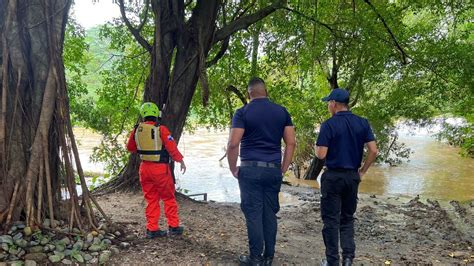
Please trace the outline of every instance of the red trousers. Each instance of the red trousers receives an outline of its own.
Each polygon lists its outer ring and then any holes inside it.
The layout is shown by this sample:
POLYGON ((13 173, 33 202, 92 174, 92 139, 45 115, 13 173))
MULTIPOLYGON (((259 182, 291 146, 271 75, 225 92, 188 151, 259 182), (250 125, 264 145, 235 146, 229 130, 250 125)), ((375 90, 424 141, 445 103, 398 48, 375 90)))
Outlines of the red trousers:
POLYGON ((145 161, 141 163, 139 171, 140 180, 144 197, 147 201, 146 214, 147 224, 146 228, 150 231, 155 231, 159 230, 160 206, 160 200, 164 201, 164 211, 169 227, 179 227, 178 206, 175 197, 175 187, 171 172, 170 166, 167 164, 148 162, 145 161))

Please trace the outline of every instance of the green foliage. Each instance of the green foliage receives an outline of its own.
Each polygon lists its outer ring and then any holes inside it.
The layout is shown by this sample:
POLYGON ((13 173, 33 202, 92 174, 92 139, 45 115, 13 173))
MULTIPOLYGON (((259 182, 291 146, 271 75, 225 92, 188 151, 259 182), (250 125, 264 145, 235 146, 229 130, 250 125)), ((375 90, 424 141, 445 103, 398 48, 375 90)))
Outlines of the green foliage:
MULTIPOLYGON (((208 69, 210 93, 208 106, 202 106, 202 91, 199 87, 193 99, 186 126, 189 130, 199 126, 227 129, 234 110, 244 105, 240 99, 226 88, 232 85, 245 95, 247 81, 254 75, 260 76, 266 80, 272 100, 285 106, 292 115, 297 132, 297 146, 296 163, 301 165, 313 156, 313 149, 318 125, 329 117, 326 106, 319 99, 329 92, 334 82, 329 80, 336 69, 338 86, 350 90, 353 112, 369 119, 377 138, 380 151, 379 161, 397 165, 411 154, 409 148, 397 140, 396 126, 399 121, 410 121, 415 126, 430 123, 433 117, 449 115, 463 117, 467 122, 465 129, 448 129, 439 135, 455 145, 462 145, 465 154, 472 155, 472 126, 474 121, 473 102, 474 79, 472 73, 474 67, 473 26, 470 21, 474 12, 467 1, 431 1, 421 0, 381 1, 371 0, 372 6, 361 0, 345 1, 320 0, 318 1, 289 1, 288 7, 294 11, 281 10, 261 22, 233 35, 227 52, 217 63, 208 69), (258 52, 256 62, 251 56, 258 52), (254 40, 257 36, 259 41, 256 47, 254 40)), ((118 173, 126 162, 127 153, 124 149, 124 138, 136 121, 143 87, 149 71, 149 56, 134 40, 124 25, 116 21, 100 28, 89 30, 86 35, 76 27, 68 28, 65 49, 65 59, 71 96, 71 107, 76 121, 101 133, 104 137, 101 145, 95 150, 94 159, 105 162, 112 175, 118 173)), ((245 2, 230 1, 226 4, 227 24, 232 16, 245 2)), ((153 26, 145 25, 143 34, 147 40, 153 40, 153 26)), ((257 1, 247 12, 253 12, 269 1, 257 1)), ((220 46, 216 45, 211 51, 208 62, 218 53, 220 46)), ((140 7, 133 5, 129 12, 139 17, 140 7)), ((221 10, 218 23, 221 27, 225 19, 221 10)))

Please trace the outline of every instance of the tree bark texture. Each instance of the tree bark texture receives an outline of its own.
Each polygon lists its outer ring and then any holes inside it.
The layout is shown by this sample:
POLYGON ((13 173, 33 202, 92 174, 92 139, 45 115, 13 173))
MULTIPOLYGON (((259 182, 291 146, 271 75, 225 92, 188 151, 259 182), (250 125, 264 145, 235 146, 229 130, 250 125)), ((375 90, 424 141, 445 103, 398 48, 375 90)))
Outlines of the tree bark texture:
MULTIPOLYGON (((25 220, 30 225, 40 223, 43 218, 52 218, 69 220, 71 226, 83 227, 74 177, 73 164, 75 159, 76 168, 81 169, 69 119, 69 110, 64 68, 62 57, 65 28, 72 0, 1 0, 0 5, 0 30, 1 36, 0 79, 2 83, 0 111, 0 227, 6 227, 15 220, 25 220), (69 204, 64 204, 62 194, 68 194, 65 201, 69 204), (60 208, 63 204, 71 208, 60 208), (72 150, 77 153, 74 157, 72 150)), ((96 225, 86 186, 83 195, 83 209, 88 215, 89 225, 96 225)))

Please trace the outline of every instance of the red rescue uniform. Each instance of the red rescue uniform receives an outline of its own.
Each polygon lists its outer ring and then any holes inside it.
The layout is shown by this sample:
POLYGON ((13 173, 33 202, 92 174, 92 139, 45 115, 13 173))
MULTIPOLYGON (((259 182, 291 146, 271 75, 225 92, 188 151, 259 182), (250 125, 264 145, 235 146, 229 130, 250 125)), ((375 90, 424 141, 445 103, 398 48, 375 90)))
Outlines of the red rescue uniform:
MULTIPOLYGON (((159 230, 160 207, 160 200, 164 201, 164 211, 169 227, 179 227, 178 207, 175 196, 175 186, 169 163, 159 163, 146 161, 142 161, 139 170, 140 181, 145 198, 147 202, 146 212, 147 226, 148 231, 155 231, 159 230)), ((183 156, 178 149, 176 143, 172 137, 168 128, 160 124, 160 138, 165 148, 168 152, 172 160, 179 162, 183 160, 183 156)), ((135 139, 135 129, 130 134, 127 145, 128 152, 137 153, 137 145, 135 139)), ((145 121, 146 124, 155 125, 154 121, 145 121)))

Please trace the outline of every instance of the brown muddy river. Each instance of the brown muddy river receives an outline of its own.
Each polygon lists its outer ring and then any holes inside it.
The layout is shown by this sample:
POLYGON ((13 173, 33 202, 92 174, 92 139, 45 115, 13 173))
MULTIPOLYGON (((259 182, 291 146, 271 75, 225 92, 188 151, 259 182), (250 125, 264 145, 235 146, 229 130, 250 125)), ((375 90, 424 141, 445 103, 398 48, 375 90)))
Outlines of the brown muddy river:
MULTIPOLYGON (((382 165, 373 166, 361 182, 360 191, 377 195, 397 195, 414 196, 419 195, 423 197, 446 200, 457 200, 462 201, 474 199, 474 159, 461 157, 458 149, 443 143, 438 142, 425 133, 411 135, 402 133, 399 138, 414 150, 409 162, 393 167, 382 165)), ((227 132, 208 131, 204 129, 200 129, 192 134, 186 133, 182 136, 179 147, 185 158, 188 170, 184 176, 177 172, 177 186, 185 190, 186 194, 208 193, 208 200, 226 202, 240 202, 239 190, 237 181, 229 172, 226 159, 221 162, 218 161, 223 155, 228 136, 227 132)), ((78 140, 83 167, 86 171, 103 172, 104 168, 103 164, 90 162, 89 157, 92 153, 92 148, 100 143, 100 136, 84 129, 75 129, 75 133, 78 140)), ((319 181, 308 181, 285 177, 291 183, 319 188, 319 181)), ((290 198, 285 201, 292 201, 290 198)))

